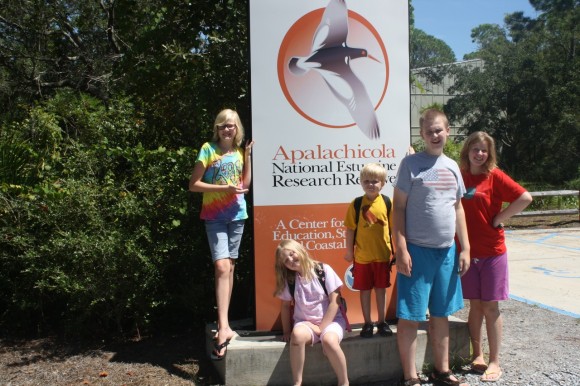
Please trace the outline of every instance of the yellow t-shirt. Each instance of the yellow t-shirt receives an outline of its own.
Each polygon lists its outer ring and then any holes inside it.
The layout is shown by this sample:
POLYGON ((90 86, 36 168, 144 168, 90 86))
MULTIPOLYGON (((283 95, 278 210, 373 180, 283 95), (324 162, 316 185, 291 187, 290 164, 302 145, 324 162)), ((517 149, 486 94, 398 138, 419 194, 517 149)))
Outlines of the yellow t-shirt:
MULTIPOLYGON (((374 262, 389 262, 392 253, 389 232, 389 220, 387 217, 387 209, 384 200, 380 194, 371 202, 365 195, 362 200, 355 243, 354 257, 356 262, 363 264, 374 262)), ((355 216, 354 199, 349 206, 345 220, 345 226, 351 230, 355 230, 355 216)))

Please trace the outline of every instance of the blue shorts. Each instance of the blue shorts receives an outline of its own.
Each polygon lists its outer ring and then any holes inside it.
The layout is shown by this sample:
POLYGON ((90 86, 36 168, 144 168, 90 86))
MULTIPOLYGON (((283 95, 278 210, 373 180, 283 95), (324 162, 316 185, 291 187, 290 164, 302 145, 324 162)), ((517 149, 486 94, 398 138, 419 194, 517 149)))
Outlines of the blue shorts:
POLYGON ((448 248, 430 248, 422 247, 408 243, 407 248, 412 260, 412 271, 411 278, 397 273, 397 318, 414 321, 425 321, 427 309, 432 317, 446 317, 463 308, 463 302, 458 260, 456 254, 455 244, 448 248))
POLYGON ((205 225, 213 262, 214 262, 220 259, 238 259, 238 252, 243 232, 245 220, 230 221, 206 220, 205 225))

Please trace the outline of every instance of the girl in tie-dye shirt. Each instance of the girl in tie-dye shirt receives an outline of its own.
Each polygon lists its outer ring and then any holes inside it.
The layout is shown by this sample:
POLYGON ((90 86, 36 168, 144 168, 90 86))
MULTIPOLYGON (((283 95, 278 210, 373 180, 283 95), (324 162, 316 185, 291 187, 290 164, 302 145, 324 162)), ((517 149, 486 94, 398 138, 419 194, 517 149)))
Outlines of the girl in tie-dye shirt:
MULTIPOLYGON (((203 164, 205 168, 205 173, 203 174, 202 181, 208 184, 233 186, 242 188, 243 184, 242 180, 244 160, 244 152, 238 147, 227 154, 222 154, 218 144, 214 142, 207 142, 202 147, 198 155, 197 161, 203 164)), ((202 220, 214 220, 229 221, 244 220, 248 217, 246 209, 246 205, 244 194, 233 194, 228 191, 220 191, 214 192, 210 191, 203 194, 203 199, 202 208, 200 216, 202 220)))
POLYGON ((234 280, 234 270, 245 221, 248 217, 244 195, 248 192, 251 181, 251 154, 253 141, 247 141, 245 147, 241 147, 244 135, 244 130, 237 112, 226 108, 218 114, 215 121, 212 141, 205 143, 199 152, 189 184, 189 191, 204 193, 200 218, 204 220, 215 272, 216 299, 218 314, 218 328, 211 359, 218 360, 223 358, 230 340, 235 334, 229 325, 228 312, 234 280))

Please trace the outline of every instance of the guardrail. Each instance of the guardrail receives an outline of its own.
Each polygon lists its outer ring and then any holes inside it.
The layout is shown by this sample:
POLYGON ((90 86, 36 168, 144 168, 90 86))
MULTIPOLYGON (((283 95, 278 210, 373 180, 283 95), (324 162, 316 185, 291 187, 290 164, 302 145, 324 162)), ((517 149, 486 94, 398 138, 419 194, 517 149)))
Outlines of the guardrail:
MULTIPOLYGON (((524 211, 517 214, 513 217, 534 216, 541 216, 560 215, 579 214, 579 222, 580 220, 580 212, 579 208, 574 209, 558 209, 548 210, 528 211, 524 211)), ((557 190, 555 191, 549 191, 529 192, 532 197, 559 196, 578 196, 579 207, 580 206, 580 190, 557 190)))

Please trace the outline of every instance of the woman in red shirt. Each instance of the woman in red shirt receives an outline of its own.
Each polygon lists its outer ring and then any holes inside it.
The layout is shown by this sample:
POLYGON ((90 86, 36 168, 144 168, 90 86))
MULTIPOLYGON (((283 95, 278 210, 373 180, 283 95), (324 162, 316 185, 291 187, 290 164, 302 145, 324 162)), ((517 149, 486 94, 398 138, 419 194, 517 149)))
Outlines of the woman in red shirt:
POLYGON ((493 138, 485 132, 478 131, 471 134, 464 143, 460 157, 460 168, 467 192, 462 199, 466 220, 471 251, 471 262, 470 269, 462 278, 463 297, 470 300, 468 323, 473 349, 472 370, 482 374, 481 381, 492 382, 499 380, 502 374, 499 358, 502 330, 502 319, 498 302, 509 298, 509 283, 507 257, 503 224, 507 220, 527 207, 532 201, 531 195, 522 187, 497 167, 495 145, 493 138), (485 363, 482 347, 482 326, 485 317, 489 345, 489 364, 485 363), (504 202, 510 203, 502 209, 504 202))

